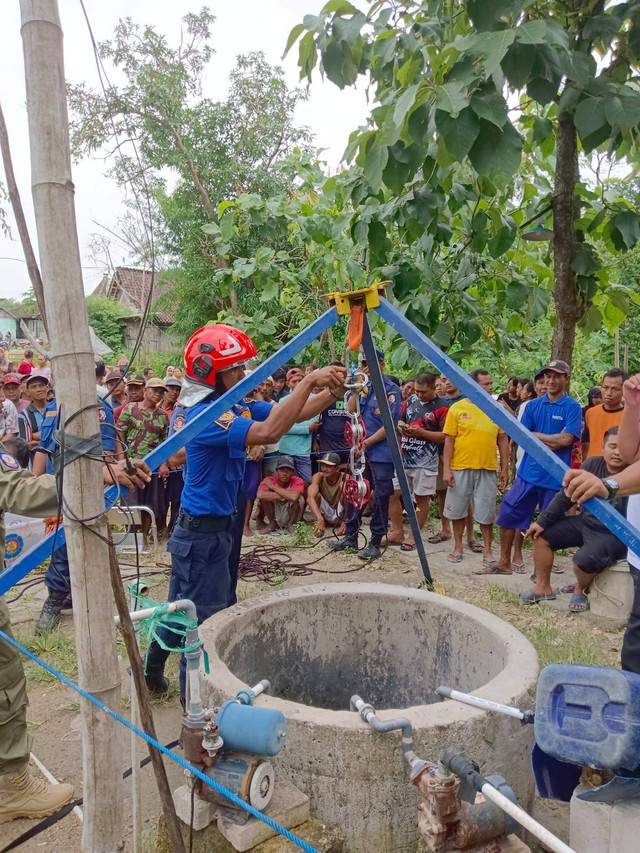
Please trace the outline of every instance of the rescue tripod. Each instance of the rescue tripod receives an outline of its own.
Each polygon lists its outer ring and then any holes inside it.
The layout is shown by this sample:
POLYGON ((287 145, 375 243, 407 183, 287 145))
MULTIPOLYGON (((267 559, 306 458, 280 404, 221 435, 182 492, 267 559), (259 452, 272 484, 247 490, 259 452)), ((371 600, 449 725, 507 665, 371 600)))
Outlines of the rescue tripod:
MULTIPOLYGON (((362 340, 371 372, 372 385, 379 401, 386 401, 382 380, 366 321, 366 312, 372 309, 429 362, 451 379, 460 390, 546 470, 554 484, 560 489, 567 467, 554 453, 535 437, 508 411, 499 404, 462 369, 385 298, 385 282, 362 290, 328 294, 331 306, 327 311, 235 386, 209 405, 201 413, 150 453, 145 460, 152 472, 183 447, 204 429, 279 368, 286 364, 343 316, 351 315, 353 308, 363 315, 362 340)), ((583 505, 632 551, 640 554, 640 532, 602 498, 592 498, 583 505)), ((51 555, 53 532, 0 573, 0 596, 51 555)), ((397 442, 393 440, 389 442, 394 462, 426 581, 430 584, 430 574, 417 526, 412 500, 400 461, 397 442)), ((112 486, 105 491, 106 504, 111 505, 119 498, 119 487, 112 486)), ((64 541, 64 527, 58 527, 56 544, 62 545, 64 541)), ((394 434, 393 423, 384 423, 388 438, 394 434)), ((390 417, 389 408, 383 404, 379 409, 390 417)))

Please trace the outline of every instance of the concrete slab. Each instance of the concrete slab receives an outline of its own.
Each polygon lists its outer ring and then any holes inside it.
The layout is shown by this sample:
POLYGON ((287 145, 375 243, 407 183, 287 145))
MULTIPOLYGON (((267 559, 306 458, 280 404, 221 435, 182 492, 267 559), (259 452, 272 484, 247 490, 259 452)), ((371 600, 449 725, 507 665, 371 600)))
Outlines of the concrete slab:
MULTIPOLYGON (((215 821, 217 808, 216 806, 203 800, 199 797, 195 795, 194 802, 193 827, 195 831, 203 830, 215 821)), ((191 789, 186 785, 182 785, 173 791, 173 798, 177 816, 187 826, 191 826, 191 789)))
MULTIPOLYGON (((263 813, 286 829, 293 829, 306 821, 309 817, 309 798, 291 783, 287 780, 277 780, 271 801, 263 813)), ((220 832, 232 845, 235 850, 244 853, 270 838, 278 834, 275 830, 256 818, 251 817, 246 824, 240 826, 218 817, 217 825, 220 832)))

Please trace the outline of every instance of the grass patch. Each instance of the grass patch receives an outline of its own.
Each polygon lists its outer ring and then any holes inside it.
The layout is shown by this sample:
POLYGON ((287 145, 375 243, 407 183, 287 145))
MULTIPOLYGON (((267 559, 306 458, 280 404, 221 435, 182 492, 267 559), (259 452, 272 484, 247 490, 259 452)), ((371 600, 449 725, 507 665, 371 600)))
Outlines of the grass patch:
POLYGON ((523 633, 535 647, 539 656, 541 668, 553 663, 587 664, 619 668, 620 636, 624 628, 602 628, 576 614, 544 606, 525 605, 518 595, 499 585, 489 585, 481 591, 475 603, 506 620, 523 633))
MULTIPOLYGON (((42 635, 21 635, 17 637, 18 641, 29 651, 40 658, 46 663, 73 681, 77 681, 78 674, 75 642, 73 638, 59 630, 55 630, 42 635)), ((38 664, 30 660, 23 660, 27 684, 46 684, 57 683, 58 679, 38 664)))
POLYGON ((303 521, 294 524, 293 545, 296 547, 300 547, 312 545, 317 541, 312 528, 303 521))

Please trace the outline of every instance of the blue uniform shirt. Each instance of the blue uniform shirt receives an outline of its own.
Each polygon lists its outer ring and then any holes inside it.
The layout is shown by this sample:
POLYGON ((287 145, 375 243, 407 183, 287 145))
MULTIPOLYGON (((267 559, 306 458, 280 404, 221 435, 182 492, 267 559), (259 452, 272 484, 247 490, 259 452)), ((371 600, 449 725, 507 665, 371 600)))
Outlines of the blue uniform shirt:
MULTIPOLYGON (((230 516, 234 514, 237 502, 239 489, 243 479, 246 459, 246 436, 254 420, 261 421, 268 417, 272 404, 261 401, 254 401, 244 398, 224 413, 187 444, 186 449, 187 461, 184 488, 182 494, 182 508, 185 513, 196 516, 203 515, 230 516)), ((188 423, 210 404, 211 398, 186 410, 185 423, 188 423)))
MULTIPOLYGON (((528 402, 524 410, 521 421, 522 425, 531 431, 551 435, 563 432, 571 434, 578 439, 581 435, 582 417, 582 411, 579 402, 564 393, 557 401, 551 402, 546 394, 542 397, 528 402)), ((555 481, 551 481, 548 473, 526 452, 518 469, 518 476, 523 480, 531 485, 540 486, 547 489, 556 487, 555 481)), ((570 446, 553 451, 566 465, 570 466, 572 447, 570 446)))
MULTIPOLYGON (((371 436, 383 426, 379 406, 371 385, 367 385, 369 392, 366 397, 362 398, 360 403, 362 419, 366 429, 367 437, 371 436)), ((388 402, 394 424, 396 426, 399 420, 402 397, 400 388, 387 377, 383 377, 388 402)), ((390 436, 366 449, 366 457, 369 462, 376 463, 393 463, 387 440, 396 440, 396 436, 390 436)))
MULTIPOLYGON (((98 412, 103 451, 115 452, 116 447, 116 437, 114 415, 111 405, 106 401, 97 398, 99 405, 98 412)), ((59 423, 57 401, 51 400, 47 405, 43 414, 39 446, 52 453, 56 448, 53 436, 54 431, 58 429, 59 423)), ((47 473, 54 474, 50 459, 47 457, 46 469, 47 473)))

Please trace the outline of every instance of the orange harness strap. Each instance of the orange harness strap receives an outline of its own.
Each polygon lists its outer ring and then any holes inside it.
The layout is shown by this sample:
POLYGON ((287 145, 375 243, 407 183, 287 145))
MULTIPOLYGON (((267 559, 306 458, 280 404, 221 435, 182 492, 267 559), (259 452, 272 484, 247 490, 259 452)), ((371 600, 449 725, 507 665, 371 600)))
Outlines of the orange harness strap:
POLYGON ((364 323, 364 306, 360 305, 352 305, 348 330, 348 344, 350 352, 355 352, 359 351, 362 342, 364 323))

